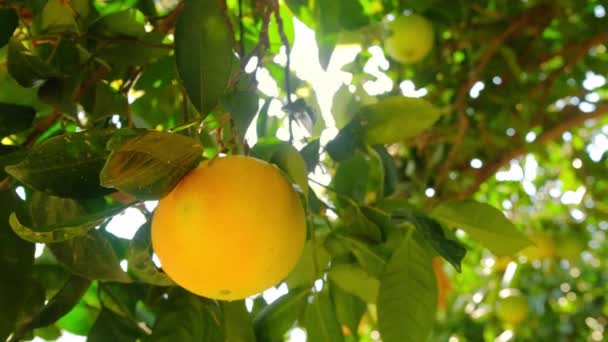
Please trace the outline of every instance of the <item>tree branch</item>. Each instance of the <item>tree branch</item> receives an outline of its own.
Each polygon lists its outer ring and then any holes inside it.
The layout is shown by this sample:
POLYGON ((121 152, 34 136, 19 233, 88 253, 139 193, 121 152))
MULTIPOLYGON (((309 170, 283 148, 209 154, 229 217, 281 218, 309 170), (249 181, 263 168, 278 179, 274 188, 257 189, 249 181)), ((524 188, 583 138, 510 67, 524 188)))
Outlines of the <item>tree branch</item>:
POLYGON ((608 102, 604 102, 597 105, 596 110, 590 113, 581 112, 576 106, 570 106, 563 110, 565 117, 560 121, 551 127, 547 128, 544 133, 539 136, 533 144, 527 144, 513 150, 504 152, 501 157, 489 163, 484 167, 476 171, 474 175, 475 182, 455 197, 458 199, 466 199, 476 192, 483 183, 495 174, 501 168, 506 165, 512 160, 521 156, 527 153, 533 145, 544 145, 560 137, 565 132, 573 128, 583 125, 587 120, 596 119, 608 114, 608 102))
POLYGON ((485 52, 475 67, 470 71, 468 79, 458 90, 454 105, 458 114, 458 118, 457 133, 449 153, 437 176, 435 186, 439 186, 444 181, 460 151, 462 145, 466 136, 466 132, 469 127, 469 120, 466 113, 467 101, 467 96, 471 88, 480 78, 487 65, 507 39, 527 25, 532 18, 537 8, 531 10, 513 19, 508 27, 499 35, 494 38, 485 52))

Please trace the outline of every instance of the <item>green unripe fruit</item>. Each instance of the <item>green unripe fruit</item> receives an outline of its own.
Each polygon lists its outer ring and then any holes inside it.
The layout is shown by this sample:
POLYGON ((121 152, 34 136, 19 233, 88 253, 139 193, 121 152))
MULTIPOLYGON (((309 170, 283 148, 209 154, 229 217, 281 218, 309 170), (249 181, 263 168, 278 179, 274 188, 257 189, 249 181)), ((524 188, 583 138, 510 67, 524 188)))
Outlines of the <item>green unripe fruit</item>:
POLYGON ((506 290, 502 290, 501 294, 496 303, 495 314, 504 323, 509 325, 516 326, 524 321, 528 318, 529 310, 527 298, 518 291, 511 289, 506 290))
POLYGON ((431 23, 423 17, 418 15, 411 15, 407 16, 400 16, 388 23, 388 28, 390 32, 384 43, 387 54, 395 60, 405 64, 410 64, 418 62, 428 55, 432 48, 434 37, 433 29, 431 23))

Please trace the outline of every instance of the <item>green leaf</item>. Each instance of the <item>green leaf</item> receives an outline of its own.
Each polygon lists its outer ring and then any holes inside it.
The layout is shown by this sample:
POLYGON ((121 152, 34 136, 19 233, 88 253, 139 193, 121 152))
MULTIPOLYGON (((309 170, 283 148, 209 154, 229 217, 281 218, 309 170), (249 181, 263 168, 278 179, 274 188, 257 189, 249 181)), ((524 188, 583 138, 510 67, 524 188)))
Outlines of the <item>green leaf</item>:
POLYGON ((343 329, 348 327, 350 334, 344 333, 345 337, 350 335, 356 337, 357 335, 359 324, 364 313, 366 312, 367 306, 366 302, 355 296, 343 290, 330 281, 328 284, 333 302, 337 318, 343 329))
POLYGON ((224 319, 224 331, 225 341, 236 342, 255 342, 256 340, 251 318, 243 300, 235 301, 228 302, 224 301, 220 302, 224 319))
POLYGON ((336 238, 353 253, 359 264, 372 276, 379 276, 385 268, 386 262, 383 255, 378 252, 367 243, 359 239, 342 234, 335 234, 336 238))
POLYGON ((403 218, 412 223, 420 234, 431 246, 459 272, 461 271, 461 263, 466 253, 466 249, 462 245, 455 241, 448 239, 441 225, 437 222, 423 214, 412 211, 410 212, 406 212, 403 218))
POLYGON ((273 342, 284 341, 284 336, 300 316, 306 307, 309 288, 305 287, 290 290, 287 294, 281 297, 263 309, 254 319, 254 325, 256 336, 258 341, 264 341, 273 342))
POLYGON ((316 236, 313 244, 313 239, 308 240, 305 245, 301 256, 294 268, 287 277, 285 281, 290 289, 301 287, 311 287, 314 283, 314 281, 320 277, 326 269, 331 258, 330 255, 324 246, 326 236, 316 236))
POLYGON ((34 245, 18 238, 8 227, 8 217, 11 212, 16 211, 23 212, 23 204, 14 191, 0 191, 0 280, 0 324, 0 340, 4 341, 9 334, 15 330, 15 326, 18 315, 26 301, 27 295, 27 283, 31 272, 34 259, 34 245))
POLYGON ((306 310, 305 321, 308 341, 332 342, 345 341, 341 332, 341 328, 333 308, 332 301, 328 290, 325 289, 320 292, 313 295, 312 302, 307 306, 306 310))
POLYGON ((259 104, 259 97, 254 91, 237 91, 225 96, 221 101, 223 106, 231 115, 238 133, 241 140, 243 139, 251 123, 257 112, 259 104))
POLYGON ((88 334, 87 338, 87 342, 98 342, 115 341, 119 342, 124 341, 136 341, 141 334, 138 327, 132 322, 115 314, 108 310, 103 309, 97 318, 94 324, 88 334))
POLYGON ((217 104, 225 89, 229 80, 233 58, 232 51, 232 39, 226 26, 226 22, 219 2, 210 1, 186 0, 184 7, 178 18, 175 29, 175 53, 178 73, 192 103, 203 116, 207 115, 217 104))
POLYGON ((256 131, 258 139, 264 137, 273 135, 270 131, 269 133, 268 124, 269 119, 268 113, 269 107, 272 101, 272 98, 268 98, 264 103, 259 112, 256 124, 256 131))
POLYGON ((100 312, 99 308, 90 306, 82 300, 77 304, 65 315, 58 320, 56 324, 61 329, 77 335, 86 336, 89 332, 94 324, 100 312))
MULTIPOLYGON (((340 162, 336 170, 336 173, 332 181, 335 191, 350 198, 358 203, 364 203, 367 194, 370 168, 368 160, 363 153, 357 153, 349 159, 340 162)), ((345 203, 343 199, 338 198, 341 203, 345 203)))
POLYGON ((128 251, 127 257, 129 270, 137 279, 146 283, 158 286, 173 286, 174 282, 163 272, 156 267, 152 260, 152 250, 150 232, 150 224, 148 222, 141 227, 139 229, 131 241, 128 251))
POLYGON ((355 152, 362 144, 363 138, 360 127, 353 121, 352 121, 342 129, 341 129, 336 137, 327 144, 326 149, 332 159, 339 162, 346 160, 352 157, 355 152))
POLYGON ((19 132, 28 129, 32 125, 36 112, 32 107, 0 102, 0 137, 19 132))
POLYGON ((524 234, 517 229, 504 215, 501 211, 487 204, 471 201, 451 201, 441 203, 431 210, 430 215, 444 224, 462 229, 474 239, 486 247, 493 253, 498 256, 508 256, 513 255, 525 247, 532 244, 524 234))
POLYGON ((60 318, 69 312, 80 300, 91 284, 91 281, 74 275, 70 278, 56 295, 48 301, 42 310, 38 313, 28 322, 24 325, 24 331, 28 331, 32 329, 49 325, 56 322, 60 318))
POLYGON ((12 78, 20 85, 27 88, 40 84, 43 80, 62 76, 59 72, 45 62, 38 56, 29 51, 25 47, 22 43, 14 38, 13 38, 8 42, 7 61, 7 69, 12 78))
POLYGON ((47 244, 47 247, 51 250, 58 261, 76 275, 93 280, 103 280, 127 283, 131 281, 130 277, 120 269, 119 261, 109 241, 97 230, 89 230, 88 233, 63 242, 47 244))
POLYGON ((5 167, 6 172, 21 182, 36 190, 58 196, 79 198, 86 197, 93 197, 110 193, 112 191, 99 186, 99 175, 108 153, 104 147, 112 135, 112 131, 103 130, 101 131, 86 131, 74 133, 68 133, 48 139, 33 147, 29 155, 20 163, 5 167))
POLYGON ((387 144, 399 142, 415 137, 432 126, 439 119, 441 115, 440 111, 427 101, 419 98, 410 98, 401 96, 385 97, 374 104, 363 107, 353 120, 356 125, 362 132, 364 142, 370 145, 381 144, 387 144))
POLYGON ((46 33, 52 33, 75 32, 77 31, 77 24, 72 14, 71 4, 58 0, 48 0, 42 11, 41 18, 41 30, 46 33))
POLYGON ((109 37, 123 36, 140 38, 146 34, 145 27, 145 16, 139 11, 135 9, 129 9, 117 12, 106 15, 100 18, 94 23, 90 29, 90 31, 109 37))
POLYGON ((298 185, 305 195, 307 196, 308 192, 308 174, 305 161, 300 153, 290 144, 275 138, 267 138, 258 140, 257 144, 252 148, 250 154, 255 157, 275 164, 289 176, 294 183, 298 185))
POLYGON ((389 196, 393 194, 397 189, 399 181, 399 177, 397 167, 395 161, 392 157, 388 152, 385 147, 379 145, 375 145, 374 149, 380 157, 382 163, 382 167, 384 174, 383 178, 384 182, 384 196, 389 196))
POLYGON ((306 163, 307 169, 309 173, 314 171, 319 162, 320 154, 320 139, 315 139, 302 148, 300 152, 302 156, 306 163))
POLYGON ((18 17, 16 11, 12 8, 5 8, 0 10, 0 48, 4 47, 9 41, 12 36, 18 25, 18 17))
POLYGON ((107 84, 103 82, 98 82, 94 87, 90 87, 83 95, 80 101, 86 112, 89 118, 94 120, 111 116, 116 114, 119 115, 126 116, 129 109, 128 106, 127 97, 116 91, 107 84))
POLYGON ((73 201, 52 196, 50 200, 40 206, 33 206, 30 208, 35 208, 34 223, 33 227, 28 227, 21 223, 15 213, 11 214, 9 220, 11 227, 16 234, 23 239, 28 241, 42 243, 53 243, 62 242, 85 234, 92 229, 100 225, 109 218, 123 211, 125 207, 112 208, 96 213, 79 215, 82 211, 73 201), (41 219, 35 220, 38 215, 48 215, 49 220, 48 223, 42 223, 41 219), (64 220, 65 216, 60 216, 70 212, 76 215, 64 220), (54 220, 59 213, 59 222, 54 220), (48 205, 48 209, 44 209, 44 205, 48 205))
POLYGON ((194 341, 223 342, 224 338, 221 323, 217 315, 217 308, 214 303, 181 290, 170 292, 168 302, 164 303, 158 315, 158 318, 149 341, 155 342, 194 341))
POLYGON ((368 303, 376 303, 380 282, 378 279, 373 277, 359 266, 355 264, 333 264, 328 274, 329 279, 339 287, 346 292, 356 296, 368 303))
POLYGON ((108 41, 101 46, 97 54, 103 60, 118 67, 126 67, 149 64, 169 55, 173 46, 163 43, 164 36, 156 32, 150 32, 139 38, 122 38, 108 41))
POLYGON ((119 137, 110 141, 108 147, 113 150, 101 172, 100 178, 103 186, 112 187, 131 194, 142 199, 155 199, 166 195, 189 172, 197 165, 201 158, 202 148, 199 143, 188 137, 176 134, 153 131, 148 131, 130 138, 125 142, 123 137, 119 137), (119 139, 122 145, 118 144, 119 139))
POLYGON ((432 257, 418 239, 411 235, 406 237, 390 259, 380 279, 380 286, 377 305, 378 311, 378 328, 384 342, 413 342, 426 341, 431 333, 435 320, 435 312, 437 305, 437 289, 435 277, 432 268, 432 257))

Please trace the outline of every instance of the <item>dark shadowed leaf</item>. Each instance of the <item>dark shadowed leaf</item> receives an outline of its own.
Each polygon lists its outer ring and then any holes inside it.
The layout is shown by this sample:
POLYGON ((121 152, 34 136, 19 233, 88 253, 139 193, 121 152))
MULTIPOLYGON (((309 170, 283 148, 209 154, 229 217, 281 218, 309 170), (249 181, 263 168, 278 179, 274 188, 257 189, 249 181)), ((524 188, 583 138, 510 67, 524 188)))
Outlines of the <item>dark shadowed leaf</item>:
POLYGON ((135 9, 128 9, 106 15, 100 18, 94 23, 90 29, 91 31, 108 37, 115 36, 141 37, 145 35, 145 18, 142 12, 135 9))
POLYGON ((0 340, 4 341, 9 334, 14 331, 17 318, 20 311, 25 302, 27 295, 27 284, 34 259, 34 244, 25 241, 18 238, 11 230, 8 224, 8 217, 11 212, 17 211, 23 213, 23 203, 12 190, 0 192, 0 280, 0 321, 0 340))
POLYGON ((513 223, 507 219, 501 211, 487 204, 471 201, 451 201, 438 204, 430 213, 431 216, 449 226, 462 229, 474 239, 498 256, 506 256, 514 254, 523 248, 531 244, 524 234, 517 229, 513 223))
POLYGON ((120 282, 126 283, 131 281, 130 277, 120 268, 119 261, 109 241, 97 230, 92 229, 88 233, 63 242, 53 243, 47 245, 59 262, 67 268, 73 273, 82 277, 94 280, 102 280, 120 282))
POLYGON ((111 190, 99 186, 99 175, 108 153, 104 147, 114 132, 107 130, 102 131, 87 131, 75 133, 67 133, 44 141, 34 146, 29 155, 20 163, 5 167, 6 172, 21 182, 36 190, 61 197, 93 197, 111 192, 111 190))
POLYGON ((283 341, 286 333, 294 324, 306 307, 309 288, 297 288, 289 291, 289 293, 281 297, 260 311, 254 320, 254 325, 256 336, 258 341, 263 341, 274 342, 283 341))
POLYGON ((167 275, 156 267, 152 260, 152 250, 150 234, 150 226, 148 222, 141 227, 139 229, 133 238, 129 247, 127 255, 129 270, 137 279, 146 283, 158 286, 171 286, 175 284, 167 275))
POLYGON ((158 318, 149 341, 155 342, 194 341, 224 342, 224 339, 221 320, 219 316, 219 308, 212 302, 180 289, 170 292, 168 301, 164 303, 158 315, 158 318))
POLYGON ((152 131, 147 132, 122 141, 120 146, 116 146, 114 138, 107 146, 113 150, 101 172, 101 182, 103 186, 112 187, 131 194, 143 199, 153 199, 161 197, 168 193, 183 177, 197 165, 201 158, 202 148, 195 140, 182 135, 152 131))
POLYGON ((271 104, 272 98, 268 98, 264 103, 259 112, 256 124, 256 129, 257 137, 260 138, 268 136, 273 136, 273 134, 269 131, 268 124, 271 118, 268 116, 268 112, 270 104, 271 104))
POLYGON ((378 297, 378 326, 383 342, 404 342, 409 341, 413 342, 426 341, 434 326, 435 309, 437 305, 437 289, 436 282, 432 267, 431 255, 420 242, 420 238, 415 233, 403 239, 401 246, 397 249, 389 261, 380 279, 380 287, 378 297))
POLYGON ((250 316, 243 300, 233 301, 229 302, 225 301, 220 302, 224 319, 224 331, 225 341, 244 342, 255 342, 256 340, 251 317, 250 316))
POLYGON ((335 236, 346 248, 350 250, 364 270, 373 276, 379 276, 384 270, 386 263, 384 256, 375 248, 362 240, 354 237, 342 234, 335 234, 335 236))
POLYGON ((36 112, 34 108, 30 107, 7 103, 0 103, 0 137, 19 132, 28 129, 33 122, 36 112))
POLYGON ((307 306, 306 310, 305 321, 307 333, 307 337, 309 341, 334 342, 344 341, 340 325, 336 316, 328 289, 324 289, 320 292, 313 294, 312 302, 307 306))
POLYGON ((141 330, 136 326, 134 322, 130 321, 115 314, 108 310, 102 310, 90 331, 89 332, 87 338, 87 342, 99 342, 114 341, 119 342, 136 341, 141 335, 141 330))
POLYGON ((396 190, 399 182, 399 177, 397 167, 394 159, 388 152, 385 147, 381 146, 374 146, 374 150, 376 151, 380 158, 382 163, 384 175, 383 179, 384 181, 384 196, 388 196, 393 194, 396 190))
POLYGON ((57 294, 51 298, 41 310, 28 322, 23 327, 24 332, 39 327, 46 326, 55 322, 71 310, 79 301, 91 284, 91 281, 74 275, 68 280, 57 294))
POLYGON ((232 52, 232 38, 229 34, 219 1, 207 1, 187 0, 176 24, 175 33, 175 53, 178 73, 192 103, 203 116, 207 114, 216 106, 226 87, 230 74, 233 57, 232 52))
POLYGON ((302 148, 300 152, 306 163, 308 172, 313 172, 319 162, 319 157, 320 141, 319 139, 315 139, 302 148))
POLYGON ((48 64, 43 61, 40 57, 32 53, 25 48, 21 42, 14 38, 9 41, 7 55, 7 68, 9 73, 16 82, 23 87, 32 87, 39 84, 43 80, 55 77, 61 77, 60 73, 48 64))
POLYGON ((89 118, 93 119, 93 120, 114 115, 127 116, 128 106, 127 97, 113 89, 107 84, 99 81, 95 86, 88 89, 81 98, 81 103, 85 110, 89 118))
POLYGON ((18 17, 16 11, 12 8, 5 8, 0 10, 0 48, 6 45, 12 36, 14 32, 18 25, 18 17))

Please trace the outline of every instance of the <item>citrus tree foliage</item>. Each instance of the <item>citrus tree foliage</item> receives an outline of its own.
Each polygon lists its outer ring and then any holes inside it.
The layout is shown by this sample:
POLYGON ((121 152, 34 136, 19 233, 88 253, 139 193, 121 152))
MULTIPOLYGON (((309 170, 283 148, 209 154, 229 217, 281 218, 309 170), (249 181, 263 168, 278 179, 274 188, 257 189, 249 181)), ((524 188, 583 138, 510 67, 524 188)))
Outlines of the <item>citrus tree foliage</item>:
POLYGON ((497 338, 524 340, 603 340, 607 322, 606 223, 606 130, 608 61, 605 5, 598 0, 521 1, 297 0, 103 0, 0 0, 0 339, 57 338, 64 330, 96 341, 282 341, 295 328, 305 330, 309 341, 492 341, 497 338), (289 291, 269 304, 260 296, 247 301, 223 302, 195 296, 177 286, 153 261, 148 221, 129 239, 119 238, 105 229, 112 218, 128 209, 140 211, 149 222, 154 212, 145 202, 163 197, 199 162, 222 154, 246 154, 277 164, 299 190, 308 214, 308 241, 298 264, 281 286, 289 291), (346 45, 361 47, 354 60, 341 68, 351 76, 334 94, 330 112, 324 109, 311 83, 298 77, 291 52, 300 22, 315 32, 320 66, 330 68, 333 55, 346 45), (279 92, 272 95, 257 88, 264 74, 276 82, 279 92), (384 80, 391 86, 370 96, 369 84, 384 80), (425 51, 400 56, 401 47, 411 43, 425 51), (388 60, 370 74, 379 51, 386 51, 388 60), (416 25, 402 24, 403 15, 416 19, 416 25))

